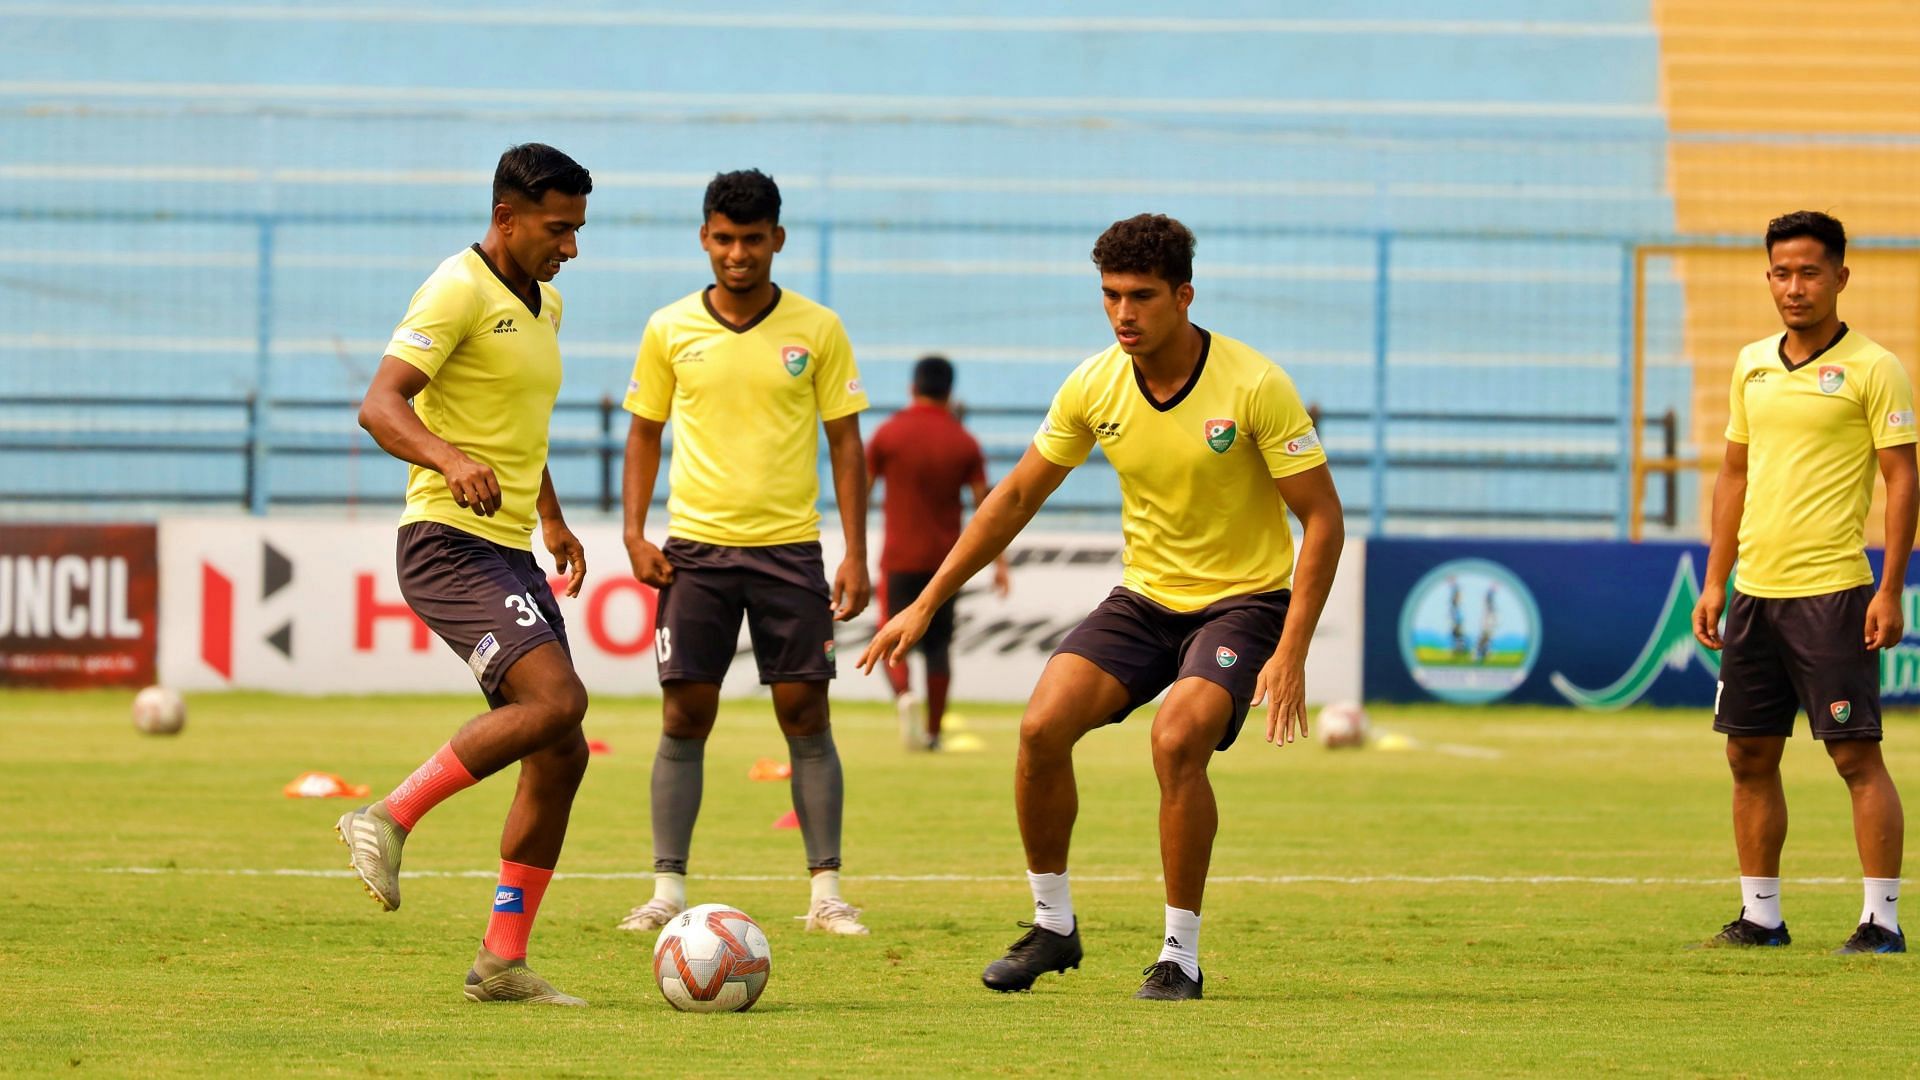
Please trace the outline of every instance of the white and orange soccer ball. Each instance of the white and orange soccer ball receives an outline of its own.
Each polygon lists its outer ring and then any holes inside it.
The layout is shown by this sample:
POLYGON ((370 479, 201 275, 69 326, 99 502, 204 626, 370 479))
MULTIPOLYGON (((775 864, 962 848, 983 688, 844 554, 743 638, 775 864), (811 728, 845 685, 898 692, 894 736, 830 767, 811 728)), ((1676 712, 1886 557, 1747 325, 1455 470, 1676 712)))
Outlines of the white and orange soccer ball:
POLYGON ((677 1010, 692 1012, 743 1011, 750 1008, 764 991, 770 972, 770 947, 762 928, 743 911, 721 904, 702 904, 675 916, 656 939, 653 961, 655 979, 664 997, 677 1010))
POLYGON ((1370 723, 1366 711, 1359 703, 1348 701, 1327 703, 1319 712, 1315 722, 1318 736, 1323 746, 1330 749, 1363 747, 1369 739, 1370 723))
POLYGON ((132 721, 137 730, 148 735, 173 735, 180 732, 186 720, 185 705, 180 693, 168 687, 153 685, 138 691, 132 706, 132 721))

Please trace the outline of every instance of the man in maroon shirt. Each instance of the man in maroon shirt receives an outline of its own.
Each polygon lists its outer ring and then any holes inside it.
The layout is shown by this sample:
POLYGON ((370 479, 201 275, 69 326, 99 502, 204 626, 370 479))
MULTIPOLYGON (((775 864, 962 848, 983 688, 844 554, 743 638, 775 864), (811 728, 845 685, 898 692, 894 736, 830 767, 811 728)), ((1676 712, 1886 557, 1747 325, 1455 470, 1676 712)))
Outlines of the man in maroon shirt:
MULTIPOLYGON (((955 370, 945 357, 927 356, 915 364, 911 405, 878 427, 867 447, 870 484, 886 481, 885 528, 881 559, 880 622, 915 601, 961 534, 961 490, 970 489, 976 508, 988 494, 982 450, 948 406, 955 370)), ((950 600, 936 612, 920 645, 927 671, 926 718, 921 723, 905 663, 887 665, 888 677, 898 700, 903 743, 910 749, 937 750, 950 681, 950 651, 954 622, 954 601, 950 600)), ((1010 580, 1005 555, 996 560, 994 586, 1001 596, 1008 594, 1010 580)))

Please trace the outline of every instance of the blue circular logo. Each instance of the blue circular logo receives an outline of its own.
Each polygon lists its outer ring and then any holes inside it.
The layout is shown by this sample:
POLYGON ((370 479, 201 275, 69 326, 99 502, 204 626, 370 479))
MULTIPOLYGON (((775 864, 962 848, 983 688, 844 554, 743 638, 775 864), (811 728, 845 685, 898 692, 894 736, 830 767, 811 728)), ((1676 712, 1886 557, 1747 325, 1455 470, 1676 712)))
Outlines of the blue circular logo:
POLYGON ((1485 703, 1503 698, 1527 678, 1539 653, 1541 620, 1537 604, 1524 583, 1505 567, 1485 559, 1459 559, 1444 563, 1423 576, 1406 597, 1399 623, 1399 643, 1403 659, 1414 681, 1436 698, 1462 704, 1485 703))

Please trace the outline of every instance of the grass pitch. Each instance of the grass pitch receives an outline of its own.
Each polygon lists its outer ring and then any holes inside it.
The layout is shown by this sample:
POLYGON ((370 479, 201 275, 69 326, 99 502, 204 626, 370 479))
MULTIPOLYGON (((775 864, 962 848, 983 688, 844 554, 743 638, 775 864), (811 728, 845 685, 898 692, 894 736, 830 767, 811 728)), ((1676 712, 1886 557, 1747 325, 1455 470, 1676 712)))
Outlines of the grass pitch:
MULTIPOLYGON (((890 709, 838 706, 835 721, 848 779, 846 891, 875 932, 867 939, 831 939, 799 930, 807 893, 799 834, 769 827, 790 804, 786 785, 745 779, 756 757, 786 757, 765 703, 726 705, 709 753, 705 808, 694 842, 691 899, 739 905, 769 929, 774 975, 761 1002, 745 1015, 680 1015, 666 1006, 649 978, 651 936, 614 931, 614 921, 650 894, 647 795, 658 703, 598 697, 587 726, 614 751, 594 759, 532 945, 535 968, 593 1004, 583 1011, 468 1004, 459 986, 485 924, 511 776, 496 777, 435 810, 408 844, 402 911, 382 914, 347 874, 331 826, 343 803, 283 798, 280 787, 307 768, 336 772, 382 793, 443 741, 478 699, 199 695, 180 738, 138 737, 127 722, 128 694, 0 694, 0 890, 9 916, 0 923, 0 1070, 105 1074, 772 1075, 1418 1073, 1880 1074, 1916 1069, 1914 959, 1828 955, 1850 933, 1861 902, 1845 792, 1823 755, 1804 735, 1788 747, 1787 778, 1793 817, 1783 896, 1795 945, 1770 951, 1691 950, 1737 910, 1725 769, 1704 715, 1650 710, 1604 715, 1512 709, 1377 709, 1374 722, 1408 749, 1329 752, 1309 744, 1276 751, 1250 732, 1213 766, 1222 819, 1202 941, 1208 1001, 1168 1005, 1130 1000, 1161 933, 1155 794, 1143 717, 1088 737, 1077 756, 1082 803, 1072 862, 1087 962, 1020 995, 991 994, 977 980, 1031 912, 1010 798, 1015 710, 965 708, 979 752, 915 758, 898 749, 890 709)), ((1908 716, 1891 717, 1888 758, 1913 797, 1920 771, 1908 716)))

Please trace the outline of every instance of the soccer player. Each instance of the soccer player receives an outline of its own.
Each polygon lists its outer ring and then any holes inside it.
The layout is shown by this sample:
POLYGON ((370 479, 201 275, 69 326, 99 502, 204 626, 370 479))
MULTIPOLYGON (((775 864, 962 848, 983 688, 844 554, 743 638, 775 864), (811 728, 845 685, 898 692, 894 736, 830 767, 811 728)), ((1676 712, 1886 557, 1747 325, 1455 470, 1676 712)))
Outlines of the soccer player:
MULTIPOLYGON (((961 533, 961 491, 970 490, 977 509, 988 493, 983 452, 949 406, 955 369, 943 356, 922 357, 912 373, 912 403, 878 428, 868 444, 867 459, 870 483, 886 480, 885 523, 881 562, 884 586, 880 593, 881 622, 917 598, 961 533)), ((936 610, 920 646, 926 665, 926 714, 922 721, 906 664, 889 664, 886 671, 896 697, 904 746, 937 752, 950 683, 955 600, 950 599, 936 610)), ((1004 597, 1011 586, 1006 560, 1003 555, 995 560, 995 590, 1004 597)))
POLYGON ((470 721, 381 802, 343 814, 336 827, 368 892, 387 911, 398 909, 402 844, 434 805, 517 761, 522 768, 501 841, 502 866, 487 931, 464 987, 469 1000, 584 1005, 528 970, 525 959, 531 928, 562 848, 573 799, 589 759, 581 727, 588 696, 572 665, 561 612, 531 549, 535 527, 575 596, 587 574, 582 546, 565 523, 546 465, 551 412, 563 376, 557 337, 563 309, 550 280, 574 257, 592 183, 587 171, 550 145, 524 144, 505 151, 494 174, 491 222, 483 240, 445 260, 415 293, 364 398, 359 422, 387 452, 412 464, 397 545, 399 584, 411 608, 471 668, 491 709, 470 721))
POLYGON ((1780 859, 1787 828, 1787 808, 1778 765, 1800 707, 1850 790, 1856 843, 1864 872, 1864 903, 1858 926, 1840 953, 1905 952, 1897 911, 1903 844, 1903 816, 1898 794, 1883 761, 1878 650, 1898 644, 1904 633, 1902 591, 1916 523, 1915 419, 1909 378, 1892 354, 1840 320, 1836 304, 1848 280, 1843 224, 1826 214, 1802 210, 1774 219, 1765 234, 1770 290, 1786 331, 1745 346, 1733 367, 1725 453, 1714 490, 1712 540, 1702 595, 1693 612, 1693 633, 1705 647, 1723 651, 1713 727, 1724 735, 1733 778, 1733 818, 1742 889, 1742 911, 1713 939, 1716 944, 1784 947, 1790 940, 1781 909, 1780 859), (1876 466, 1886 483, 1885 557, 1877 590, 1863 544, 1876 466))
POLYGON ((655 895, 620 922, 622 930, 657 930, 686 907, 686 868, 702 792, 705 744, 716 718, 720 685, 732 662, 744 613, 763 685, 769 685, 777 722, 791 750, 791 790, 812 881, 806 928, 850 935, 868 932, 840 893, 843 775, 829 720, 827 682, 835 676, 834 621, 854 618, 870 600, 865 533, 867 484, 857 414, 868 406, 844 328, 835 312, 773 283, 771 266, 785 239, 775 181, 755 169, 717 175, 706 190, 700 238, 716 281, 655 313, 647 322, 624 405, 633 414, 624 457, 624 540, 635 576, 658 589, 656 652, 664 699, 663 729, 652 776, 655 895), (829 591, 819 542, 818 431, 824 424, 846 550, 829 591), (663 426, 674 422, 666 544, 657 548, 643 534, 659 466, 663 426))
POLYGON ((1342 510, 1315 428, 1285 371, 1243 343, 1201 329, 1189 322, 1194 237, 1184 225, 1164 216, 1144 214, 1113 224, 1092 248, 1116 345, 1087 359, 1067 378, 1022 461, 990 494, 922 594, 883 627, 859 660, 862 668, 899 660, 926 631, 936 610, 1008 543, 1098 442, 1120 477, 1127 558, 1121 584, 1059 645, 1030 698, 1021 726, 1014 795, 1036 910, 1030 930, 984 971, 984 984, 999 991, 1025 990, 1043 973, 1079 966, 1082 950, 1069 888, 1066 856, 1078 806, 1071 752, 1078 739, 1168 692, 1151 724, 1152 755, 1160 790, 1159 826, 1166 895, 1164 944, 1135 997, 1163 1000, 1200 998, 1204 989, 1198 950, 1202 898, 1218 815, 1206 768, 1212 755, 1235 742, 1251 705, 1267 702, 1266 739, 1278 747, 1306 734, 1304 668, 1307 649, 1333 580, 1344 534, 1342 510), (1290 508, 1304 527, 1297 572, 1286 513, 1290 508))

